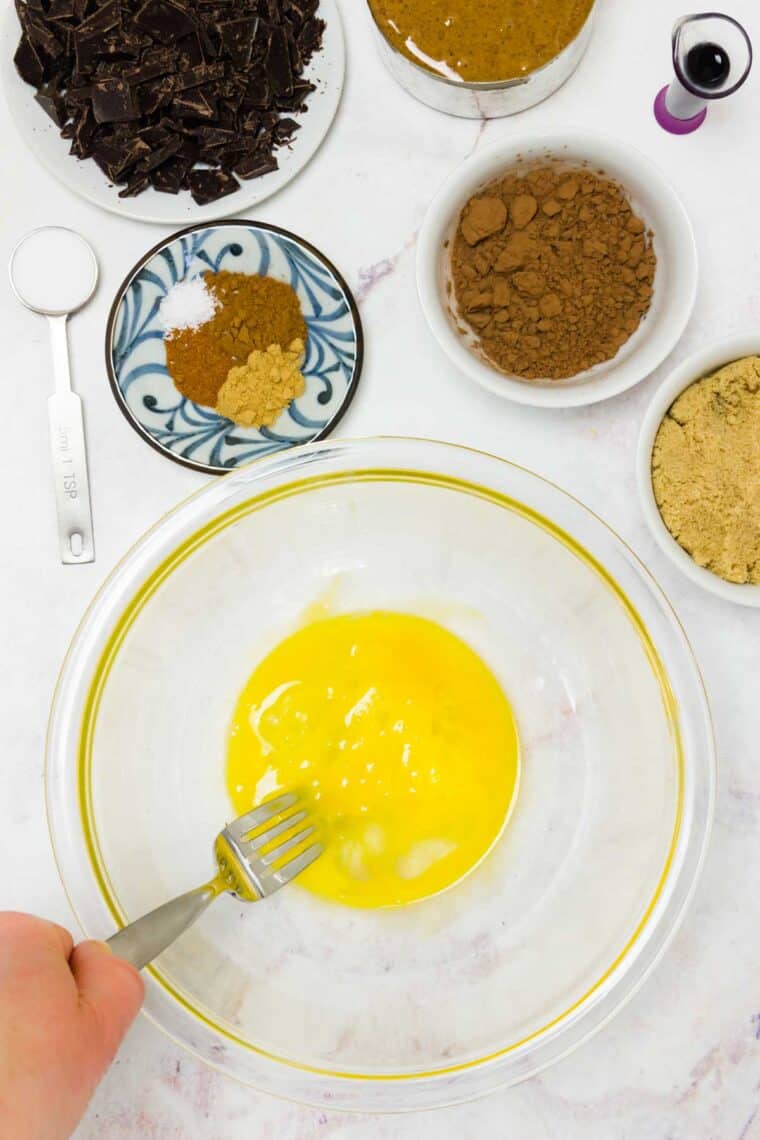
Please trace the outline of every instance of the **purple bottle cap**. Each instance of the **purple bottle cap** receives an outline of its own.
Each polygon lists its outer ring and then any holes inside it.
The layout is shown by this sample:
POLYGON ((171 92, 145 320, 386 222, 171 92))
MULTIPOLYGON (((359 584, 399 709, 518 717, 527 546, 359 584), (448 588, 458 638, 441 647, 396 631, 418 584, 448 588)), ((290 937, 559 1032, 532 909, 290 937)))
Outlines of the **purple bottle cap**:
POLYGON ((654 103, 654 114, 657 121, 663 129, 674 135, 687 135, 697 130, 704 123, 707 113, 707 107, 703 108, 697 115, 687 119, 680 119, 672 115, 668 109, 666 99, 669 86, 668 84, 659 91, 654 103))

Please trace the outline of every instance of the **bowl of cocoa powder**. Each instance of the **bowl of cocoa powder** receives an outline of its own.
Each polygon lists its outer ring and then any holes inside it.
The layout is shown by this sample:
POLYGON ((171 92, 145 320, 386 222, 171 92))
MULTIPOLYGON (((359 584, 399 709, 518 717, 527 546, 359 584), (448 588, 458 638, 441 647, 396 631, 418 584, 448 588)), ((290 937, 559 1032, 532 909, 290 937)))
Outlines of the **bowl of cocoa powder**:
POLYGON ((523 404, 562 407, 590 404, 623 392, 651 374, 671 352, 683 334, 694 305, 698 273, 696 248, 691 224, 678 196, 654 164, 634 149, 600 134, 576 130, 505 141, 471 158, 450 177, 429 208, 418 242, 417 278, 421 304, 435 338, 456 367, 493 393, 523 404))

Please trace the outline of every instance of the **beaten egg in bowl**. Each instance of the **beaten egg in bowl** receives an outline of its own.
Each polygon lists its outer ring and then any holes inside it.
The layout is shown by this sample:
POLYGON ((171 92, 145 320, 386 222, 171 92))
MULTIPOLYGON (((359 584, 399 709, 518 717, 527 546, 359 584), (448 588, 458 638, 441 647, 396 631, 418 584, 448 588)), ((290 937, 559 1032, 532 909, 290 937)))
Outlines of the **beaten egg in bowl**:
POLYGON ((292 789, 303 792, 325 830, 327 852, 299 878, 299 884, 323 898, 359 907, 397 906, 436 894, 457 882, 480 862, 498 839, 515 800, 519 773, 518 737, 513 711, 496 677, 471 647, 436 622, 408 614, 383 611, 323 618, 309 623, 278 644, 256 668, 241 693, 234 712, 228 746, 227 783, 236 816, 278 791, 292 789))

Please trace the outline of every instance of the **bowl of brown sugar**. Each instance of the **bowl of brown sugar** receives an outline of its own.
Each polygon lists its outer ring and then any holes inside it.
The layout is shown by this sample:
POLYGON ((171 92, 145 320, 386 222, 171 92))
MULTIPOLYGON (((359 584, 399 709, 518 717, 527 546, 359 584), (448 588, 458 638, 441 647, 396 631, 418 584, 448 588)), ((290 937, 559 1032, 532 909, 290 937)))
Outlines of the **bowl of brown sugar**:
POLYGON ((504 141, 467 161, 446 183, 429 208, 418 242, 417 273, 420 301, 434 336, 455 366, 490 391, 522 404, 562 407, 590 404, 619 394, 645 378, 668 356, 682 335, 694 306, 698 273, 696 248, 691 224, 679 198, 655 165, 634 149, 602 135, 581 130, 547 133, 524 140, 504 141))
POLYGON ((717 341, 689 357, 664 381, 651 402, 642 427, 638 452, 637 472, 641 504, 651 533, 662 550, 692 581, 726 601, 760 608, 760 333, 748 332, 717 341))

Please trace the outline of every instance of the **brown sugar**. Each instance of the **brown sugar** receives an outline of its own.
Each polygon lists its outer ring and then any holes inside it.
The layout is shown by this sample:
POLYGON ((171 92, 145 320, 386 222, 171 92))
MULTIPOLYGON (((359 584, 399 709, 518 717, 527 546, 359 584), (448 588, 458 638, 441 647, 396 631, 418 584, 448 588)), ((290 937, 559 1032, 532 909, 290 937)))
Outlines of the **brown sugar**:
POLYGON ((171 333, 165 341, 168 370, 178 389, 187 397, 197 403, 210 407, 215 406, 218 393, 232 368, 245 365, 253 350, 265 351, 272 344, 288 347, 294 340, 307 341, 307 328, 297 295, 289 284, 271 277, 222 271, 202 275, 219 304, 212 318, 197 328, 185 328, 171 333))
POLYGON ((614 357, 639 326, 652 302, 656 263, 651 234, 634 211, 624 189, 604 174, 555 162, 515 170, 490 183, 464 206, 451 249, 451 280, 458 318, 476 334, 482 353, 504 373, 524 379, 558 380, 570 378, 614 357))
POLYGON ((675 539, 697 564, 732 583, 760 585, 760 357, 745 357, 692 384, 676 399, 661 424, 654 444, 652 466, 653 491, 664 522, 675 539))

